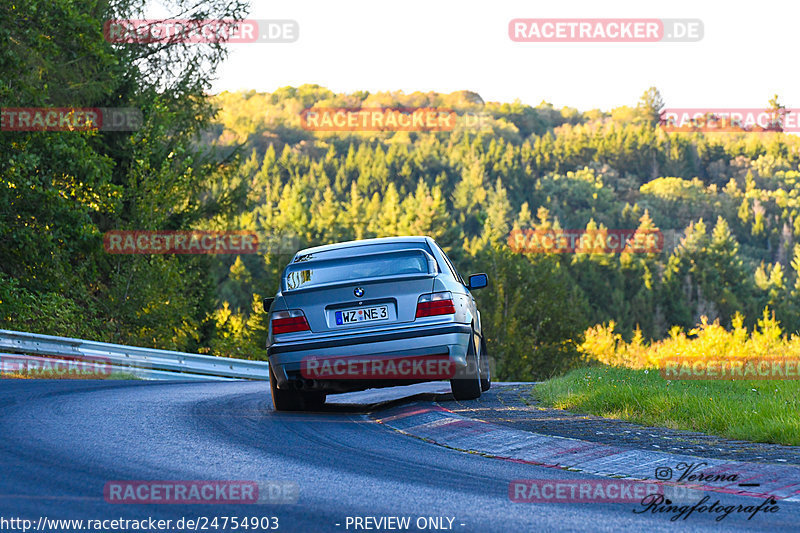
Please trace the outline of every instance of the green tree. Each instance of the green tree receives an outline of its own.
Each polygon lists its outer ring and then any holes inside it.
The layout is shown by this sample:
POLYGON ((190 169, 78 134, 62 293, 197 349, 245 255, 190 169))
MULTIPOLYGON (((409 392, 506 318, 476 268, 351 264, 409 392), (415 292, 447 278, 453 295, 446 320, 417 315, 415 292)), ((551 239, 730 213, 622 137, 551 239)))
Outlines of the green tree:
POLYGON ((650 86, 642 95, 637 106, 637 111, 641 119, 652 125, 658 124, 662 110, 665 104, 661 94, 655 86, 650 86))

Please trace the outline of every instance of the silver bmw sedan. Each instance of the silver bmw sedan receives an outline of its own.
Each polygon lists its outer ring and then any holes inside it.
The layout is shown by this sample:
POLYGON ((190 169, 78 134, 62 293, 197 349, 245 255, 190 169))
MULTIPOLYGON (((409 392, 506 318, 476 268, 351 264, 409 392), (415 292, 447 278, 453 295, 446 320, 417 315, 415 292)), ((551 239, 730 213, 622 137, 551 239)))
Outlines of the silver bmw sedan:
POLYGON ((487 274, 475 274, 464 280, 443 251, 429 236, 411 236, 352 241, 300 250, 282 273, 280 288, 272 302, 269 312, 268 356, 272 399, 275 410, 314 410, 324 405, 326 394, 449 379, 454 397, 459 400, 475 399, 490 387, 490 368, 478 310, 470 291, 488 286, 487 274))

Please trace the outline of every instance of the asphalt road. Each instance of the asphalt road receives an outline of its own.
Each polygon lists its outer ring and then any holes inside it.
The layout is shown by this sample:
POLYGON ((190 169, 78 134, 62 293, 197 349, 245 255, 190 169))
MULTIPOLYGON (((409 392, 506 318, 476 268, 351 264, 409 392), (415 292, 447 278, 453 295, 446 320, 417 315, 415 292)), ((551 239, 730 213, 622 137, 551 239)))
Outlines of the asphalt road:
MULTIPOLYGON (((40 518, 97 520, 128 519, 181 520, 218 517, 217 528, 207 522, 205 531, 222 531, 222 517, 278 517, 279 531, 326 532, 393 530, 348 527, 348 517, 410 517, 410 531, 429 530, 416 527, 419 518, 443 517, 444 531, 463 532, 570 531, 799 531, 800 503, 778 501, 779 511, 747 520, 747 514, 734 513, 719 522, 716 515, 698 513, 672 523, 669 514, 635 514, 638 504, 558 503, 512 503, 507 494, 511 479, 586 479, 584 474, 482 457, 445 448, 397 433, 370 420, 358 407, 358 397, 320 413, 294 414, 272 412, 267 383, 243 382, 187 383, 143 382, 1 380, 0 391, 0 530, 11 530, 10 518, 30 519, 38 527, 40 518), (279 480, 298 483, 297 504, 263 505, 117 504, 104 500, 104 486, 114 480, 279 480)), ((755 499, 715 494, 724 504, 753 505, 755 499)), ((65 530, 51 525, 46 531, 65 530)))

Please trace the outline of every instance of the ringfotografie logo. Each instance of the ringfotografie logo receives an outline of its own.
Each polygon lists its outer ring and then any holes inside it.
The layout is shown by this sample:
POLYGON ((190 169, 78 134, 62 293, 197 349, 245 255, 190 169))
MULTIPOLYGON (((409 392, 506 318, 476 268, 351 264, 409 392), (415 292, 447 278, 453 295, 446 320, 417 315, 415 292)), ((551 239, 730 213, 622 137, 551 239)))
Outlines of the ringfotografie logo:
POLYGON ((735 504, 724 505, 719 498, 711 502, 711 496, 705 495, 693 505, 685 504, 679 504, 661 494, 649 494, 640 503, 641 507, 633 510, 633 514, 662 514, 670 517, 670 521, 686 520, 694 513, 701 514, 716 515, 715 521, 720 522, 733 513, 747 515, 747 521, 751 520, 760 513, 769 514, 778 512, 780 508, 774 498, 770 497, 766 498, 757 505, 753 504, 749 505, 735 504))

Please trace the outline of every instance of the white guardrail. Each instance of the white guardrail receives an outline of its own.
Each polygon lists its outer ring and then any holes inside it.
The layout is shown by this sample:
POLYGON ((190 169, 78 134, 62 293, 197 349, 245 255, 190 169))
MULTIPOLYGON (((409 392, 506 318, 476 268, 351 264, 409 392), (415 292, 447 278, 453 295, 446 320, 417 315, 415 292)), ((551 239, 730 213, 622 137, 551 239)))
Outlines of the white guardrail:
POLYGON ((107 371, 131 374, 143 379, 158 380, 229 380, 233 379, 268 380, 268 363, 264 361, 254 361, 121 345, 0 329, 0 352, 7 351, 13 353, 0 353, 0 359, 4 368, 8 368, 4 361, 30 361, 27 368, 35 367, 44 368, 72 364, 76 362, 102 363, 107 371))

